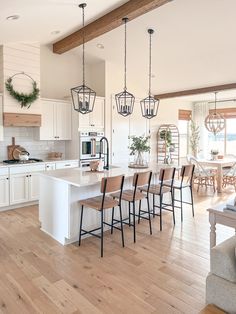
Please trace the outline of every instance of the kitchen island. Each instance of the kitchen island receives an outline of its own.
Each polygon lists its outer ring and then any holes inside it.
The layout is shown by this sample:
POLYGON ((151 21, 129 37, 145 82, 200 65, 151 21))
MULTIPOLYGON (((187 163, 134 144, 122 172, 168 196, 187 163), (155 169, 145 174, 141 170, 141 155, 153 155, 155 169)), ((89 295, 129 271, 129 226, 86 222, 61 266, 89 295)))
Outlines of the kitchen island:
MULTIPOLYGON (((64 245, 78 241, 80 212, 79 200, 100 195, 100 186, 102 178, 105 177, 121 175, 125 175, 124 189, 132 187, 132 179, 135 172, 151 170, 155 174, 159 173, 160 166, 155 165, 151 165, 149 169, 145 169, 139 170, 126 167, 117 167, 111 166, 109 170, 105 170, 101 172, 92 172, 88 169, 77 168, 69 169, 63 169, 45 172, 40 174, 40 187, 39 210, 39 220, 41 223, 41 229, 63 245, 64 245)), ((84 218, 83 220, 85 229, 94 229, 100 225, 99 213, 93 210, 89 209, 84 211, 84 218)), ((111 218, 111 211, 105 211, 105 218, 108 222, 111 218)), ((128 216, 127 209, 124 204, 122 208, 124 217, 128 216)))

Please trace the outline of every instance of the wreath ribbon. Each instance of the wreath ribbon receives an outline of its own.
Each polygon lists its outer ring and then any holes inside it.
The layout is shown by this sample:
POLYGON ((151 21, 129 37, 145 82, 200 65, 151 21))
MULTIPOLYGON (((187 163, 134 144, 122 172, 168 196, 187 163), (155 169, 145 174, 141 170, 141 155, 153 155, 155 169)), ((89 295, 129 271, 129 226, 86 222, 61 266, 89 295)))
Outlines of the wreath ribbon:
POLYGON ((19 72, 21 73, 17 73, 10 77, 9 77, 5 83, 6 88, 10 95, 15 99, 21 104, 21 108, 25 107, 29 108, 33 102, 37 100, 39 96, 39 91, 40 91, 35 80, 29 75, 23 72, 19 72), (13 84, 12 82, 14 77, 18 75, 24 75, 31 79, 32 81, 32 86, 33 90, 32 92, 27 94, 25 93, 19 92, 15 90, 14 89, 13 84))

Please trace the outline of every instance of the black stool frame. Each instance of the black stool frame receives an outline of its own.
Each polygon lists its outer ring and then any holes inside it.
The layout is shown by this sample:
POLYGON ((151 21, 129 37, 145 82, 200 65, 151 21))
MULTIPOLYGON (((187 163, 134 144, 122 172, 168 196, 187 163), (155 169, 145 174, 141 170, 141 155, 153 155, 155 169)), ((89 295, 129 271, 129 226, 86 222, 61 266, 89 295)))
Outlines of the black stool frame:
MULTIPOLYGON (((120 219, 119 224, 120 222, 120 228, 108 223, 104 221, 104 203, 106 194, 107 180, 110 178, 105 178, 104 181, 104 186, 102 202, 100 213, 101 214, 100 221, 100 227, 90 230, 86 230, 82 229, 84 205, 81 206, 80 224, 79 233, 79 247, 81 244, 81 237, 84 235, 89 234, 93 236, 101 239, 101 257, 103 257, 103 241, 104 229, 104 225, 107 225, 120 231, 121 231, 122 241, 122 245, 124 248, 124 240, 123 221, 122 216, 121 199, 123 190, 124 180, 124 176, 123 176, 121 184, 119 202, 118 200, 118 204, 120 215, 120 219), (100 235, 95 233, 95 232, 101 230, 101 234, 100 235)), ((113 206, 112 211, 114 211, 114 207, 113 206)))

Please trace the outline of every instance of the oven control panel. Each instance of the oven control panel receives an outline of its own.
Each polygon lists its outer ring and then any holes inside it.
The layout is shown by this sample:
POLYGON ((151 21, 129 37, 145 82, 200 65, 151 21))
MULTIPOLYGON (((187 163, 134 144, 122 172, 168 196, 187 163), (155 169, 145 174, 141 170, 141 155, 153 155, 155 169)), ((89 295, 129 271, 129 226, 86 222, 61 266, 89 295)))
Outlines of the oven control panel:
POLYGON ((97 132, 91 131, 83 132, 85 131, 81 132, 80 133, 80 137, 102 137, 104 136, 104 132, 97 132))

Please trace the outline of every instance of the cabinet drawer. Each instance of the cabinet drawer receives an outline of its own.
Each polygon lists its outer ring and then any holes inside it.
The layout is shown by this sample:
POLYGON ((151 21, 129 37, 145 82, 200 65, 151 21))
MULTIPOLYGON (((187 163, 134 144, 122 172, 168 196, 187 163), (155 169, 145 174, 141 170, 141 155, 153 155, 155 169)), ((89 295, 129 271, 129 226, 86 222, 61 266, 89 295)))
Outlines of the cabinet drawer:
POLYGON ((56 169, 70 168, 74 168, 78 167, 78 161, 69 161, 65 162, 67 161, 64 162, 56 163, 56 169))
POLYGON ((8 167, 3 167, 1 168, 0 166, 0 175, 5 176, 9 175, 8 174, 8 167))
POLYGON ((45 165, 43 164, 39 164, 41 165, 28 165, 12 167, 10 169, 10 174, 19 174, 23 173, 45 171, 45 165))
POLYGON ((48 171, 55 170, 56 168, 56 167, 55 163, 49 163, 45 164, 45 170, 48 171))

